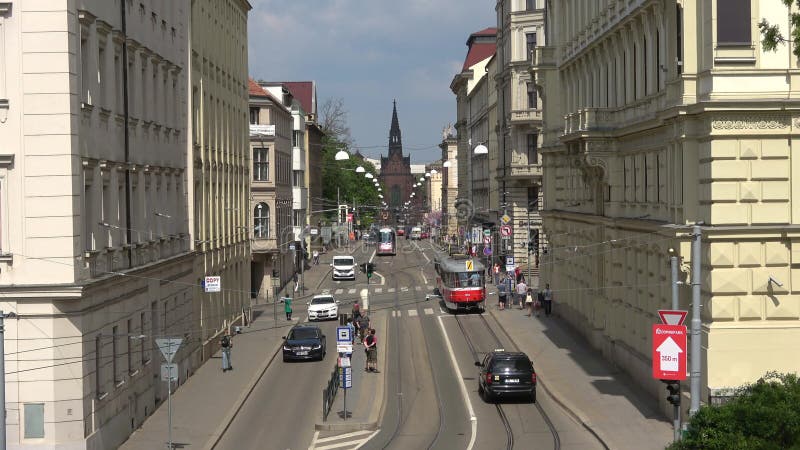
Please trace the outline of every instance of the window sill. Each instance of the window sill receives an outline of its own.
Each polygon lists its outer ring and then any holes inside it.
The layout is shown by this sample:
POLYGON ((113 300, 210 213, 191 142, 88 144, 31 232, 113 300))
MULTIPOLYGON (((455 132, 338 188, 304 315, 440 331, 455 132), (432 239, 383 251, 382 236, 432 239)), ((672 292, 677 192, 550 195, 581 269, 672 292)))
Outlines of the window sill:
POLYGON ((139 374, 140 371, 138 369, 132 372, 129 372, 129 377, 132 378, 139 374))
POLYGON ((1 253, 0 251, 0 263, 11 264, 13 264, 13 253, 1 253))
POLYGON ((99 393, 96 398, 99 401, 101 401, 105 399, 108 395, 108 393, 106 392, 101 392, 103 393, 99 393))
POLYGON ((115 389, 117 389, 124 385, 127 382, 124 380, 120 380, 122 381, 116 381, 115 384, 115 389))

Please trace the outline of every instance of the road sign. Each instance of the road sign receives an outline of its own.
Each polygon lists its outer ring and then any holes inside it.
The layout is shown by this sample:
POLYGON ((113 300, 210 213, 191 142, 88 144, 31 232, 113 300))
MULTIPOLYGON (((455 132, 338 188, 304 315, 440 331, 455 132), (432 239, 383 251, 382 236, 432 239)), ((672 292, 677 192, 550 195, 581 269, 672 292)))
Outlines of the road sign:
POLYGON ((161 381, 178 381, 178 363, 168 363, 166 364, 161 364, 161 381))
POLYGON ((352 388, 352 367, 340 367, 340 385, 343 389, 347 389, 352 388))
POLYGON ((384 211, 383 213, 382 211, 382 219, 386 220, 387 218, 388 220, 388 212, 384 211))
POLYGON ((511 220, 510 216, 509 216, 506 214, 501 217, 501 220, 504 225, 509 223, 511 220))
POLYGON ((513 272, 515 269, 515 263, 514 256, 506 256, 506 261, 505 268, 506 272, 513 272))
POLYGON ((310 235, 317 235, 319 234, 319 230, 316 228, 310 228, 309 233, 310 231, 310 235))
POLYGON ((465 270, 468 271, 473 271, 474 269, 474 264, 472 260, 470 259, 465 261, 465 270))
POLYGON ((686 356, 687 340, 686 326, 680 325, 672 325, 654 324, 652 327, 653 332, 652 339, 652 372, 654 378, 664 380, 684 380, 687 378, 686 374, 687 360, 686 356))
POLYGON ((485 245, 491 244, 491 237, 489 236, 484 236, 483 241, 485 245))
POLYGON ((168 363, 172 363, 174 357, 181 345, 184 338, 157 338, 155 341, 157 346, 162 353, 165 359, 168 363))
POLYGON ((511 236, 512 232, 512 227, 508 225, 504 225, 500 227, 500 232, 502 237, 506 238, 511 236))
POLYGON ((487 247, 489 246, 485 247, 484 248, 483 252, 485 256, 490 256, 492 255, 492 251, 491 247, 487 247))
POLYGON ((337 343, 352 343, 351 328, 346 326, 341 327, 337 327, 337 343))
POLYGON ((221 276, 206 276, 204 280, 204 288, 206 293, 213 292, 221 292, 221 276))
POLYGON ((483 230, 483 232, 484 236, 489 237, 491 236, 491 229, 487 229, 489 228, 483 230))
POLYGON ((661 319, 663 324, 668 325, 682 325, 684 322, 688 312, 684 310, 658 310, 658 313, 661 319))
POLYGON ((351 367, 351 359, 348 357, 342 357, 338 358, 338 367, 351 367))
POLYGON ((337 343, 337 353, 350 354, 354 353, 353 352, 353 348, 352 344, 349 344, 337 343))
POLYGON ((289 250, 292 251, 294 251, 296 249, 295 244, 290 244, 289 246, 289 250))

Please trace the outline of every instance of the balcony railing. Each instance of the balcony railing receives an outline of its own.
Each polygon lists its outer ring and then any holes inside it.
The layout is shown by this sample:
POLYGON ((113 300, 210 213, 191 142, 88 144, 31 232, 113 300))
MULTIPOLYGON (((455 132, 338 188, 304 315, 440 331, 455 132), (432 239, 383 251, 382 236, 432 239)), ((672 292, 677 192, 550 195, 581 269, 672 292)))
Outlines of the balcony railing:
POLYGON ((522 110, 511 111, 511 115, 510 119, 512 124, 521 123, 527 123, 542 120, 542 111, 538 109, 531 108, 522 110))
POLYGON ((585 108, 569 114, 564 117, 564 128, 563 135, 596 131, 609 131, 624 125, 624 126, 654 118, 657 113, 665 108, 666 97, 663 93, 644 98, 624 107, 612 109, 608 108, 585 108))
POLYGON ((266 252, 273 251, 278 249, 277 239, 273 237, 271 238, 262 238, 256 237, 251 243, 251 248, 254 253, 261 253, 266 252))
POLYGON ((249 129, 251 136, 268 136, 275 137, 275 125, 270 125, 250 124, 249 129))
POLYGON ((542 176, 542 169, 540 165, 538 165, 538 161, 529 161, 528 155, 523 153, 512 152, 511 157, 511 162, 509 166, 510 171, 506 174, 510 177, 531 177, 542 176))

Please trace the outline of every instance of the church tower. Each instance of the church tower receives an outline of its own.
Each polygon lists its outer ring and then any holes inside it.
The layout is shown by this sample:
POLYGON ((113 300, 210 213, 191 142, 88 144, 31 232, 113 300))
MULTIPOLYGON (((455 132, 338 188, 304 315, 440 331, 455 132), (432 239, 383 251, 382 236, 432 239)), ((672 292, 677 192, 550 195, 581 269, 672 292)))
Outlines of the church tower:
POLYGON ((396 101, 394 101, 389 136, 388 153, 388 157, 381 157, 381 171, 379 177, 380 183, 384 186, 386 197, 386 201, 391 209, 401 208, 404 202, 409 199, 414 181, 413 175, 411 174, 410 157, 403 155, 402 140, 397 111, 396 101))
POLYGON ((393 103, 393 110, 390 129, 389 142, 389 157, 395 154, 399 154, 402 158, 402 144, 401 131, 399 125, 399 121, 397 116, 396 99, 393 103))

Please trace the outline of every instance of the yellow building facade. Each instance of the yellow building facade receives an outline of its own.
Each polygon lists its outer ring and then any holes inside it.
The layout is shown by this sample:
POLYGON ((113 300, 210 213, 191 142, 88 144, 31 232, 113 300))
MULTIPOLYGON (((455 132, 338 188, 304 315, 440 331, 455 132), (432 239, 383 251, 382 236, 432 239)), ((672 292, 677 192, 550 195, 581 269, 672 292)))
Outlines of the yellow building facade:
POLYGON ((651 324, 659 322, 657 311, 671 306, 670 249, 682 259, 680 309, 692 309, 689 270, 691 224, 702 222, 702 402, 727 395, 728 389, 757 379, 769 370, 796 372, 800 367, 800 241, 800 208, 793 208, 793 199, 800 199, 800 186, 791 182, 800 172, 800 149, 793 148, 800 129, 798 62, 787 45, 774 52, 762 52, 757 24, 763 17, 787 31, 787 8, 778 0, 597 1, 547 0, 547 47, 537 47, 532 70, 546 106, 543 131, 545 241, 541 284, 550 283, 554 293, 554 310, 586 335, 592 345, 662 399, 663 385, 651 377, 651 324))

